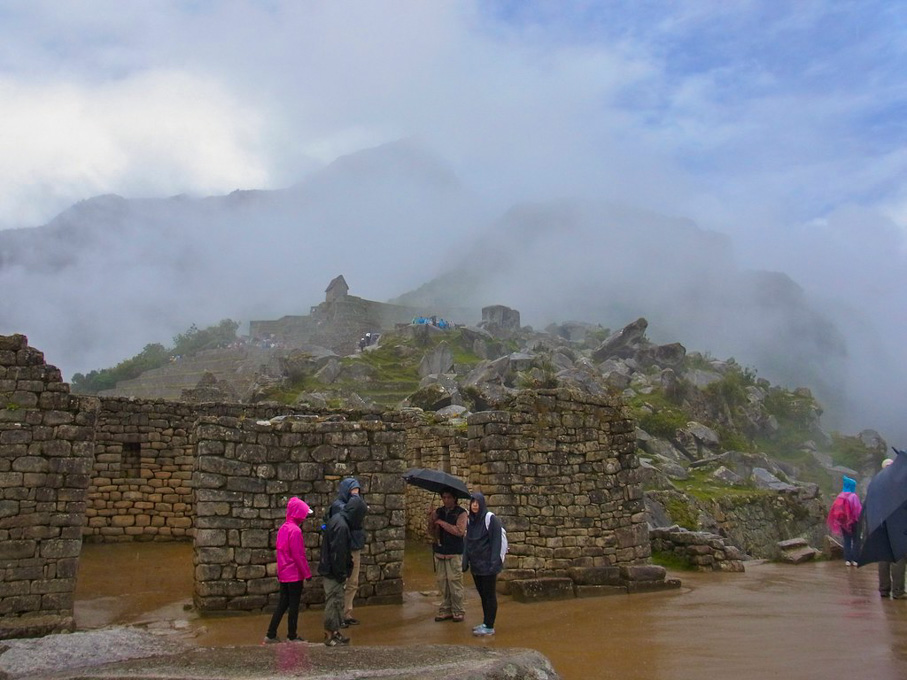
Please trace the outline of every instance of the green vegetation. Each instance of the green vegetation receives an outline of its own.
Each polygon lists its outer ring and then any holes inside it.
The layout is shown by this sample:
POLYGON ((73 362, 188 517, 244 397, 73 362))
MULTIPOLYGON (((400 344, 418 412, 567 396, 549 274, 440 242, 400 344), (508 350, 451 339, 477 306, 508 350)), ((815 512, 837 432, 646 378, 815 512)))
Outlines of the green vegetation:
POLYGON ((698 513, 695 507, 686 499, 676 495, 672 495, 665 500, 665 508, 672 521, 682 527, 693 531, 698 530, 698 513))
POLYGON ((830 453, 835 464, 842 465, 857 470, 870 464, 874 469, 878 469, 884 456, 884 452, 879 451, 867 458, 867 449, 858 436, 846 436, 836 432, 831 434, 832 442, 830 453))
POLYGON ((660 566, 673 571, 692 571, 696 570, 695 566, 685 559, 671 552, 663 551, 652 551, 651 558, 653 564, 660 566))
POLYGON ((174 345, 169 349, 158 343, 147 344, 140 353, 119 363, 115 367, 91 371, 87 374, 76 373, 72 380, 72 388, 75 393, 94 394, 102 390, 114 388, 119 381, 136 378, 144 372, 165 365, 173 355, 190 355, 199 351, 223 347, 234 341, 239 323, 226 318, 216 325, 203 329, 198 329, 194 323, 183 333, 176 335, 173 339, 174 345))
POLYGON ((328 405, 339 408, 343 397, 355 393, 382 406, 393 407, 418 389, 420 381, 418 366, 423 355, 437 347, 442 342, 447 342, 455 363, 467 366, 478 364, 482 360, 475 353, 460 331, 454 330, 447 333, 415 339, 404 333, 387 332, 382 337, 381 344, 375 348, 359 355, 340 359, 341 376, 354 374, 355 378, 341 377, 338 381, 328 384, 320 382, 312 375, 301 376, 286 382, 269 394, 267 398, 292 404, 300 392, 321 392, 329 394, 328 405))

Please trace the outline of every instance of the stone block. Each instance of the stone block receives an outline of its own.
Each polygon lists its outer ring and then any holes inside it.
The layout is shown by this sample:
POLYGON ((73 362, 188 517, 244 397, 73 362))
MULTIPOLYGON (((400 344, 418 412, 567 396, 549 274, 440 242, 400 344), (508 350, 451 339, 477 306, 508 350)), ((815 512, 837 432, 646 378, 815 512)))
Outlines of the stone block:
POLYGON ((567 599, 574 597, 573 581, 568 578, 552 578, 542 578, 522 580, 514 580, 508 581, 509 591, 515 601, 522 602, 567 599))
POLYGON ((663 581, 636 581, 627 583, 627 592, 630 594, 668 590, 680 588, 682 582, 678 579, 667 579, 663 581))
POLYGON ((605 567, 572 567, 568 570, 568 574, 575 584, 579 585, 602 586, 614 586, 621 585, 621 571, 619 566, 607 566, 605 567))
POLYGON ((596 597, 614 595, 627 595, 627 587, 624 585, 576 585, 574 590, 577 598, 596 597))
POLYGON ((31 558, 36 557, 37 547, 37 542, 33 540, 10 540, 0 543, 0 560, 13 560, 31 558))
POLYGON ((664 581, 666 574, 666 568, 656 565, 621 565, 620 570, 621 577, 625 580, 633 582, 638 581, 664 581))

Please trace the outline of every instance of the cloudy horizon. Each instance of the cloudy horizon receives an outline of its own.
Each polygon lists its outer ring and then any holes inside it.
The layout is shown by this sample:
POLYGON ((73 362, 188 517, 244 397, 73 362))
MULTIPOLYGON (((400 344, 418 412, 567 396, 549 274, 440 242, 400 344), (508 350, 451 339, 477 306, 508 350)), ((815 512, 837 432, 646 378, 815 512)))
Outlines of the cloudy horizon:
MULTIPOLYGON (((739 267, 785 272, 845 328, 856 382, 886 408, 885 423, 894 421, 907 352, 901 347, 907 328, 899 277, 907 258, 907 79, 902 68, 907 50, 907 8, 884 2, 629 2, 349 2, 122 2, 93 0, 83 3, 0 1, 0 229, 39 226, 80 200, 109 193, 130 198, 223 195, 238 189, 280 189, 303 181, 348 153, 412 138, 447 164, 490 217, 520 202, 580 197, 638 206, 728 235, 739 267)), ((425 225, 399 222, 399 228, 424 237, 425 225)), ((438 225, 438 241, 448 243, 450 224, 438 225)), ((387 282, 410 286, 415 274, 387 282)))

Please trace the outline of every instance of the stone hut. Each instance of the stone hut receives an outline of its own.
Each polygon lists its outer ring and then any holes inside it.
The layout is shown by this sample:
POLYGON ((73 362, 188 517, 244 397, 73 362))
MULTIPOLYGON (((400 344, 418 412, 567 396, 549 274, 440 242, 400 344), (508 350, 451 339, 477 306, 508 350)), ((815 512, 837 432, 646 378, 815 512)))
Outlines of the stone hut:
POLYGON ((325 291, 326 295, 325 300, 326 303, 330 303, 342 300, 348 295, 349 287, 344 278, 343 275, 339 275, 331 281, 325 291))

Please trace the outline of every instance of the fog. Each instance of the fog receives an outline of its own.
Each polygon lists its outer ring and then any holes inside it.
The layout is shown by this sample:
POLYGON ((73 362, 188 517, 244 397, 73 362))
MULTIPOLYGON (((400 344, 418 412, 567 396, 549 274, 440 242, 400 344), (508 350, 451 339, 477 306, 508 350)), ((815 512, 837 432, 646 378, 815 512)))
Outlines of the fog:
POLYGON ((306 313, 336 274, 344 274, 355 295, 381 300, 399 296, 450 270, 474 264, 472 302, 515 306, 534 326, 575 319, 615 326, 646 315, 654 339, 734 358, 776 381, 809 383, 829 406, 829 420, 851 430, 874 426, 895 445, 907 436, 899 411, 907 363, 904 294, 898 280, 907 259, 907 130, 903 117, 907 10, 894 3, 607 3, 413 2, 0 3, 0 333, 24 332, 66 376, 112 364, 196 324, 306 313))

